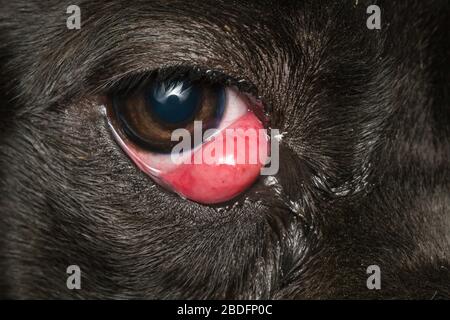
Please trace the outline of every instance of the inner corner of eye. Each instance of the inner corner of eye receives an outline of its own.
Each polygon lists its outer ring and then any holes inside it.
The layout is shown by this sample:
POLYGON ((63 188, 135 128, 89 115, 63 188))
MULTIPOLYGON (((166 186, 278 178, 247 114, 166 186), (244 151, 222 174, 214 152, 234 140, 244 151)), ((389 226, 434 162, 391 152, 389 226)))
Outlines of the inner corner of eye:
POLYGON ((263 123, 255 111, 256 99, 249 99, 248 95, 241 93, 237 88, 197 81, 193 82, 188 79, 176 79, 172 81, 153 81, 147 84, 136 94, 116 98, 112 96, 107 113, 118 143, 136 165, 156 182, 185 198, 201 203, 210 204, 228 201, 243 192, 257 179, 268 155, 268 142, 263 123), (206 131, 216 130, 214 135, 207 135, 206 131))

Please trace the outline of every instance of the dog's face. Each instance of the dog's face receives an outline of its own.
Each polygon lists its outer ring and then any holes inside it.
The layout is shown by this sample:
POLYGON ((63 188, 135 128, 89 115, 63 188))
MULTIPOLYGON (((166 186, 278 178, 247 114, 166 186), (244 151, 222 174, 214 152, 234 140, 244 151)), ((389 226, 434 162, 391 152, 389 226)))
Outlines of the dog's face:
POLYGON ((450 203, 449 14, 448 2, 376 1, 381 9, 381 31, 366 28, 368 1, 294 1, 290 3, 242 1, 81 1, 81 30, 66 29, 68 1, 2 1, 0 16, 0 195, 0 290, 2 297, 61 298, 412 298, 450 297, 450 203), (155 183, 132 162, 114 140, 103 109, 113 83, 126 76, 174 66, 197 67, 215 70, 250 84, 266 107, 271 127, 282 131, 279 172, 271 177, 260 176, 250 188, 226 203, 207 205, 184 199, 155 183), (68 265, 78 265, 82 273, 82 289, 70 291, 66 285, 68 265), (378 265, 381 272, 381 290, 368 290, 367 283, 369 265, 378 265))

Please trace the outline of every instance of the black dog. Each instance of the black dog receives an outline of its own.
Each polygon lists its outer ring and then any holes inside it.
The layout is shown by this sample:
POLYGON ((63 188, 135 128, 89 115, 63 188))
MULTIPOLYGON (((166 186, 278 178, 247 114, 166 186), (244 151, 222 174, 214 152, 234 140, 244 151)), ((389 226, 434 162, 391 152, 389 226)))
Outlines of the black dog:
POLYGON ((56 1, 2 1, 0 5, 0 294, 3 298, 416 298, 450 298, 450 52, 450 7, 447 1, 295 1, 291 2, 171 1, 77 1, 81 11, 81 29, 67 29, 67 7, 74 2, 56 1), (128 159, 113 139, 101 107, 113 86, 121 77, 175 66, 207 68, 246 82, 267 106, 271 126, 285 133, 280 146, 280 170, 270 183, 263 176, 248 190, 225 205, 203 205, 185 200, 155 184, 128 159), (373 3, 381 7, 381 29, 368 29, 366 8, 373 3), (382 289, 368 290, 366 269, 371 265, 380 266, 382 289), (78 265, 82 273, 81 289, 67 289, 67 266, 78 265))

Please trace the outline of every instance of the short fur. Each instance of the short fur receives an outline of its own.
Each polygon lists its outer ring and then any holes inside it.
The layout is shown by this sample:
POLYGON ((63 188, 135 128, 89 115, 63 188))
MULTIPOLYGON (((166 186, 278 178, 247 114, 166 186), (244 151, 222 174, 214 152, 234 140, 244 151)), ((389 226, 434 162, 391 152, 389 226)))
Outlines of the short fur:
POLYGON ((1 1, 0 9, 0 298, 420 298, 450 298, 450 38, 450 7, 448 1, 235 1, 80 1, 82 30, 66 29, 66 7, 74 1, 1 1), (182 199, 150 181, 126 156, 112 139, 101 107, 106 90, 124 75, 175 65, 198 66, 214 69, 252 83, 269 109, 271 126, 285 133, 280 148, 281 168, 274 180, 261 177, 252 188, 225 206, 205 206, 182 199), (382 290, 366 289, 366 267, 379 264, 382 274, 382 290), (382 30, 366 29, 367 6, 374 3, 381 7, 382 30), (82 290, 68 290, 66 268, 74 263, 82 269, 82 290))

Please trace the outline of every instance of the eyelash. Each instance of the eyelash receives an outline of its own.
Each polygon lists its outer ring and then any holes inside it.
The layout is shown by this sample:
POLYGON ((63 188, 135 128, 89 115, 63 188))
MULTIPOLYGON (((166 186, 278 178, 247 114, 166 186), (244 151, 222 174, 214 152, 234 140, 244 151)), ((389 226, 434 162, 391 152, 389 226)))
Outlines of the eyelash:
POLYGON ((166 81, 175 78, 184 78, 190 81, 202 81, 212 85, 219 85, 236 87, 241 93, 247 94, 253 96, 258 100, 262 101, 262 97, 258 93, 256 86, 250 81, 244 78, 235 78, 228 75, 222 71, 210 69, 204 67, 194 66, 178 65, 176 66, 170 66, 125 76, 116 80, 108 85, 105 91, 107 96, 116 95, 126 95, 144 88, 152 81, 166 81))

